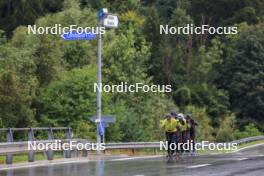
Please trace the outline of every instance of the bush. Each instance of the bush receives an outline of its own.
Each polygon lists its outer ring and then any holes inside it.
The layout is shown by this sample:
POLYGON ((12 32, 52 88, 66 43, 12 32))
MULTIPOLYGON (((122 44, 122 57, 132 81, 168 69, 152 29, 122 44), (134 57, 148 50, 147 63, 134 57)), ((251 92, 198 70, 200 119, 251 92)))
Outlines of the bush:
POLYGON ((234 140, 234 134, 233 136, 235 129, 235 117, 232 113, 232 115, 226 117, 221 120, 218 131, 217 130, 216 141, 219 142, 226 142, 234 140))
POLYGON ((87 120, 82 120, 80 121, 75 123, 77 123, 76 127, 77 126, 74 136, 74 138, 79 138, 83 139, 94 140, 96 139, 96 135, 95 131, 96 131, 95 125, 91 125, 87 120))
POLYGON ((258 136, 263 135, 256 126, 255 124, 251 123, 245 126, 243 131, 237 130, 235 131, 234 136, 237 139, 245 138, 254 136, 258 136))

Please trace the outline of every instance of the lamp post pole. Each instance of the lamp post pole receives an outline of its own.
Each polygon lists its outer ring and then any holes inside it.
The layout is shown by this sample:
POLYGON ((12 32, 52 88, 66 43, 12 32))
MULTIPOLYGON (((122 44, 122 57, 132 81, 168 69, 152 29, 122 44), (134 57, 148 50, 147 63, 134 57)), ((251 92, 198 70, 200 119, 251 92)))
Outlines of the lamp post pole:
MULTIPOLYGON (((97 110, 96 114, 97 118, 97 145, 100 145, 101 143, 101 139, 100 128, 101 120, 102 102, 101 97, 102 97, 101 93, 102 79, 101 66, 102 68, 102 35, 100 31, 101 28, 103 24, 104 10, 100 10, 98 15, 99 21, 98 25, 99 29, 98 38, 98 48, 97 55, 98 53, 98 58, 97 79, 97 83, 99 90, 97 90, 97 110)), ((99 149, 98 152, 99 153, 100 153, 99 149)))
MULTIPOLYGON (((118 26, 118 18, 117 16, 108 14, 108 11, 105 7, 98 12, 98 16, 99 20, 98 25, 99 30, 98 35, 98 57, 97 80, 98 89, 97 92, 97 106, 96 110, 97 134, 97 145, 101 145, 102 139, 103 137, 104 139, 104 127, 102 124, 102 117, 101 113, 102 109, 102 91, 101 93, 102 87, 102 75, 101 71, 102 63, 102 36, 101 29, 102 27, 113 28, 117 28, 118 26)), ((99 149, 97 153, 100 154, 101 152, 100 153, 99 149)))

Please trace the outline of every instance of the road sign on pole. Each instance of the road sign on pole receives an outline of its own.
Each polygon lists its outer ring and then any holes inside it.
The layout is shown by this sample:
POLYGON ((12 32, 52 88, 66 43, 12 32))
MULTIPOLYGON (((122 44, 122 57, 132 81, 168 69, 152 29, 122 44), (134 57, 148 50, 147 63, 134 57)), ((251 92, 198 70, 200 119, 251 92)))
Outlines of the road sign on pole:
MULTIPOLYGON (((117 28, 118 26, 118 20, 117 16, 111 15, 108 14, 108 11, 105 7, 98 12, 98 18, 99 20, 98 25, 99 29, 104 26, 104 27, 109 28, 117 28)), ((101 135, 103 131, 102 124, 102 118, 101 113, 102 107, 101 109, 102 103, 101 96, 101 91, 97 91, 97 102, 96 115, 97 131, 97 144, 100 145, 103 136, 101 135)), ((102 66, 102 35, 100 32, 98 35, 98 50, 97 55, 98 53, 98 57, 97 80, 97 85, 99 85, 99 90, 101 90, 102 82, 101 68, 102 66)), ((97 153, 99 154, 101 153, 98 149, 97 153)))
POLYGON ((102 141, 103 140, 104 142, 105 136, 105 128, 108 127, 109 124, 114 123, 115 123, 116 119, 117 118, 113 115, 101 115, 101 119, 98 119, 97 116, 92 116, 94 117, 88 118, 93 122, 95 122, 98 126, 98 131, 97 133, 99 134, 101 138, 100 140, 102 141))
POLYGON ((103 23, 103 25, 107 28, 117 28, 118 26, 119 20, 118 22, 118 17, 114 15, 108 15, 104 18, 103 23))
MULTIPOLYGON (((115 115, 103 115, 102 114, 101 119, 100 121, 104 123, 115 123, 116 119, 115 115)), ((92 122, 99 123, 99 118, 98 120, 96 116, 92 116, 94 117, 89 118, 92 122)))
MULTIPOLYGON (((99 18, 98 26, 100 30, 104 25, 104 27, 109 28, 117 28, 118 26, 118 20, 117 16, 111 15, 108 14, 108 11, 105 7, 98 12, 98 20, 99 18)), ((102 140, 101 138, 104 133, 104 129, 107 125, 106 121, 102 123, 101 110, 101 103, 102 105, 101 96, 101 91, 97 91, 97 95, 96 102, 97 102, 96 109, 96 117, 95 121, 97 124, 97 143, 99 146, 102 140)), ((61 37, 65 40, 91 40, 96 38, 96 35, 90 32, 83 32, 72 31, 62 34, 61 37)), ((99 32, 98 37, 98 48, 97 52, 98 58, 97 63, 98 61, 97 78, 97 83, 99 86, 99 90, 101 90, 102 76, 101 77, 102 57, 102 34, 103 33, 99 32)), ((99 154, 101 153, 98 149, 97 153, 99 154)), ((114 118, 112 118, 113 122, 114 118)))
POLYGON ((96 38, 96 35, 91 32, 85 32, 69 31, 71 32, 67 32, 61 35, 61 37, 65 40, 92 40, 96 38))

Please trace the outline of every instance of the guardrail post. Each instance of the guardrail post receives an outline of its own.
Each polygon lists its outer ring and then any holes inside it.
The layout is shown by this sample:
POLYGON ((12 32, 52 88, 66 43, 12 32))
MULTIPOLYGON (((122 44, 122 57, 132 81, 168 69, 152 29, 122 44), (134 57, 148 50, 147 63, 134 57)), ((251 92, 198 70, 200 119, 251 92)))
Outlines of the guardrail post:
POLYGON ((84 157, 88 157, 88 152, 85 148, 82 153, 83 158, 84 157))
MULTIPOLYGON (((52 128, 50 127, 48 130, 48 140, 53 140, 54 139, 53 132, 52 128)), ((53 151, 50 149, 48 149, 47 154, 47 159, 49 160, 53 160, 53 151)))
POLYGON ((157 151, 155 147, 154 150, 154 155, 157 155, 157 151))
POLYGON ((135 155, 135 148, 132 148, 132 155, 135 155))
MULTIPOLYGON (((65 131, 65 135, 66 139, 71 139, 72 137, 72 130, 70 127, 65 131)), ((65 150, 64 153, 64 157, 67 158, 71 158, 71 150, 65 150)))
MULTIPOLYGON (((34 132, 32 128, 30 128, 28 132, 28 141, 32 141, 31 142, 35 140, 34 137, 34 132)), ((28 154, 28 162, 34 162, 35 161, 34 152, 33 150, 30 150, 28 154)))
MULTIPOLYGON (((8 128, 6 132, 6 136, 7 142, 13 142, 13 133, 11 128, 8 128)), ((12 164, 13 160, 13 154, 7 154, 6 157, 6 164, 12 164)))

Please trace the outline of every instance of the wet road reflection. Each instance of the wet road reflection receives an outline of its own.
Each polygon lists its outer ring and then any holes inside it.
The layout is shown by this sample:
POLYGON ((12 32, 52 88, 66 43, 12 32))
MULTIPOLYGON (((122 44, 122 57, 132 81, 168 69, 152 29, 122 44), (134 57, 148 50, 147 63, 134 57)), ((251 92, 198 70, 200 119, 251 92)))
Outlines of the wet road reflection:
POLYGON ((103 176, 108 175, 106 176, 129 175, 135 175, 135 172, 139 174, 143 172, 156 173, 161 173, 165 171, 166 167, 166 162, 159 160, 155 160, 157 161, 151 160, 152 161, 147 160, 133 161, 106 161, 102 160, 93 162, 74 164, 57 165, 42 167, 36 167, 21 169, 12 170, 4 171, 0 172, 0 175, 7 176, 103 176))

